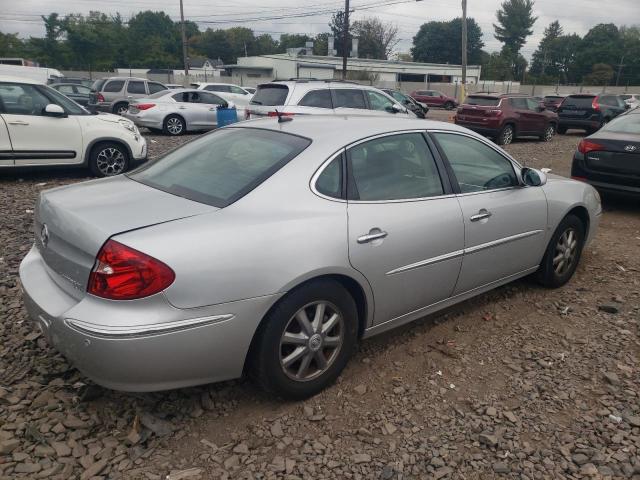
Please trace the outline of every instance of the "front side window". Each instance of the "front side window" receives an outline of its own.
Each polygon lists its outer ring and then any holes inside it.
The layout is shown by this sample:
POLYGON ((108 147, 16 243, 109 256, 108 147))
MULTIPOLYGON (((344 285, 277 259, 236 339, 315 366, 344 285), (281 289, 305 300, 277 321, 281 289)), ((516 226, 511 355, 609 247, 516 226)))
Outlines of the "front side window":
POLYGON ((216 105, 225 105, 228 103, 218 96, 209 92, 199 92, 199 103, 205 104, 216 105))
POLYGON ((372 110, 385 111, 390 111, 394 103, 392 100, 381 94, 377 92, 369 90, 365 90, 372 110))
POLYGON ((181 92, 176 94, 172 95, 172 97, 176 102, 185 103, 189 102, 189 92, 181 92))
POLYGON ((66 95, 68 94, 72 94, 74 93, 74 89, 73 85, 61 85, 54 89, 66 95))
POLYGON ((74 87, 76 91, 76 93, 82 94, 89 95, 90 91, 90 88, 80 85, 75 85, 74 87))
POLYGON ((143 81, 129 81, 127 88, 127 93, 138 94, 144 94, 146 93, 145 86, 143 81))
POLYGON ((0 105, 4 106, 3 111, 8 114, 25 115, 42 115, 42 111, 48 104, 52 103, 49 99, 38 90, 35 85, 25 84, 12 84, 4 83, 0 85, 0 105))
POLYGON ((109 81, 104 87, 103 91, 106 92, 110 93, 119 92, 123 89, 124 85, 124 81, 122 80, 115 80, 113 81, 109 81))
POLYGON ((231 93, 245 95, 247 95, 247 92, 241 88, 236 86, 230 86, 230 89, 231 93))
POLYGON ((275 131, 247 128, 225 128, 195 140, 151 163, 129 176, 134 180, 184 198, 222 208, 234 202, 258 186, 299 154, 312 142, 305 138, 275 131))
POLYGON ((518 180, 511 162, 492 148, 480 141, 463 135, 444 133, 433 134, 450 164, 459 185, 461 193, 470 193, 518 186, 518 180))
POLYGON ((330 109, 333 108, 331 96, 331 93, 329 89, 324 89, 322 90, 318 90, 312 91, 308 93, 303 97, 299 103, 300 106, 312 107, 321 108, 326 108, 330 109))
POLYGON ((231 90, 229 86, 223 85, 208 85, 203 89, 207 91, 224 92, 230 92, 231 90))
POLYGON ((148 84, 149 94, 153 94, 158 92, 167 90, 167 87, 159 83, 153 82, 149 82, 148 84))
POLYGON ((442 195, 444 191, 435 161, 421 133, 408 133, 378 138, 358 145, 350 149, 348 157, 349 178, 349 189, 348 198, 363 201, 379 201, 424 198, 442 195))
POLYGON ((334 89, 334 108, 344 108, 367 109, 364 96, 363 91, 358 89, 334 89))

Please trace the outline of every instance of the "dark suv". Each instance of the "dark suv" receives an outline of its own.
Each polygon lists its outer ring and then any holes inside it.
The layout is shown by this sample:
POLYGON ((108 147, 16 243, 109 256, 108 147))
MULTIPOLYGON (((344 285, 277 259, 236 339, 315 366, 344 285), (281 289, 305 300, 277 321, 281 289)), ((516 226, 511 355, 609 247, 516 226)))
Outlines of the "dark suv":
POLYGON ((458 109, 454 119, 456 124, 468 128, 481 134, 495 139, 496 143, 503 145, 511 143, 515 137, 534 136, 546 141, 550 141, 555 133, 558 122, 557 114, 547 110, 544 106, 532 98, 524 95, 506 94, 474 94, 468 96, 458 109))
POLYGON ((626 110, 626 104, 618 95, 596 94, 574 94, 566 97, 557 110, 559 120, 558 133, 563 134, 570 128, 581 129, 585 130, 589 134, 594 133, 611 120, 626 110))

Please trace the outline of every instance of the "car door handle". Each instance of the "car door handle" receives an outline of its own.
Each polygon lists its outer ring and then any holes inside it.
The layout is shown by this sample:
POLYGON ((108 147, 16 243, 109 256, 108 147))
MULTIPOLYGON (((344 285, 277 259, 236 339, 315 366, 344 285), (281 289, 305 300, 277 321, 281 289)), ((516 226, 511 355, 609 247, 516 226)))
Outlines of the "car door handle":
POLYGON ((473 222, 479 221, 483 219, 486 219, 492 216, 492 213, 488 211, 485 209, 481 209, 478 213, 470 217, 470 220, 473 222))
POLYGON ((7 123, 11 125, 18 125, 25 126, 29 125, 29 123, 21 120, 15 120, 13 121, 8 121, 7 123))
POLYGON ((357 238, 357 243, 362 244, 367 243, 375 240, 384 238, 388 236, 388 233, 385 231, 375 231, 379 229, 373 229, 367 234, 361 236, 357 238))
POLYGON ((178 109, 179 109, 183 110, 187 108, 183 106, 179 106, 178 109))

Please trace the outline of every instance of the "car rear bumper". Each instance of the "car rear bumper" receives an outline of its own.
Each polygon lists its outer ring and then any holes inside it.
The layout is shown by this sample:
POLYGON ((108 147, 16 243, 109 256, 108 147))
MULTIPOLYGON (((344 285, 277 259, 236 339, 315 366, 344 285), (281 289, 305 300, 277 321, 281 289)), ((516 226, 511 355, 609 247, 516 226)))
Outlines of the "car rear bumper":
POLYGON ((156 129, 162 129, 163 127, 162 121, 157 120, 143 117, 137 114, 132 114, 128 112, 122 115, 133 122, 139 127, 151 128, 156 129))
POLYGON ((121 302, 109 301, 86 295, 79 301, 65 293, 49 274, 38 249, 34 246, 21 263, 20 268, 24 302, 30 317, 39 327, 50 344, 61 353, 77 368, 96 383, 109 388, 126 391, 153 391, 171 389, 231 379, 241 376, 250 343, 262 317, 280 295, 273 295, 188 310, 174 308, 161 293, 138 301, 121 302))
POLYGON ((499 133, 500 129, 498 126, 486 125, 479 123, 473 122, 461 121, 455 118, 454 124, 461 126, 485 136, 495 136, 499 133))
POLYGON ((587 120, 575 119, 559 117, 558 122, 560 127, 574 128, 583 129, 589 129, 598 128, 600 125, 600 120, 592 120, 594 119, 587 120))
POLYGON ((89 103, 88 105, 88 109, 93 112, 101 111, 102 112, 111 113, 112 111, 112 107, 111 102, 104 102, 100 103, 94 104, 89 103))

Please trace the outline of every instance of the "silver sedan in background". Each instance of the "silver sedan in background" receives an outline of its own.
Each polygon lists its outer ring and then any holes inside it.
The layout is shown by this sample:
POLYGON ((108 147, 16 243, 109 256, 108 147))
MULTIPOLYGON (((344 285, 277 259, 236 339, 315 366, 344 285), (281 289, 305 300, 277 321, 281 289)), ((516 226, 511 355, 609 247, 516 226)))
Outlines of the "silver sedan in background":
POLYGON ((249 373, 267 390, 288 398, 303 398, 315 394, 337 379, 362 338, 376 335, 532 273, 546 287, 561 287, 574 275, 584 246, 594 237, 602 211, 597 190, 586 184, 521 166, 505 152, 476 133, 451 124, 422 120, 337 116, 304 116, 247 121, 204 135, 130 174, 52 189, 41 194, 35 214, 36 242, 21 264, 20 274, 27 310, 52 344, 93 381, 114 389, 134 391, 162 390, 231 379, 249 373))
MULTIPOLYGON (((146 98, 132 100, 127 111, 122 115, 132 121, 139 127, 145 127, 153 131, 162 132, 168 135, 180 135, 188 131, 197 131, 210 130, 217 127, 217 109, 220 105, 224 108, 235 108, 233 102, 226 100, 217 94, 201 90, 184 88, 165 90, 154 94, 146 98)), ((237 111, 238 120, 243 120, 245 114, 243 109, 237 111)))

